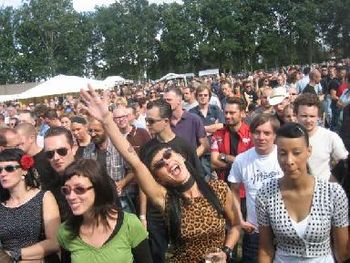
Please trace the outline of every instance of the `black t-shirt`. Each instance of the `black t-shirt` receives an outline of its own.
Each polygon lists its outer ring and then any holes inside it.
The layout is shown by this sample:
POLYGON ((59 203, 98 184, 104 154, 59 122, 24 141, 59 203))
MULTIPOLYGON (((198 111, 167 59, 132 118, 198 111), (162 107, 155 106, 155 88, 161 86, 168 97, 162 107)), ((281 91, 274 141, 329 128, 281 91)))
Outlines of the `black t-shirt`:
POLYGON ((230 132, 230 141, 231 147, 230 154, 234 156, 237 156, 238 152, 237 154, 237 149, 239 141, 239 134, 238 136, 237 132, 230 132))
POLYGON ((307 86, 303 89, 302 93, 304 94, 305 93, 310 93, 314 94, 318 95, 317 94, 314 87, 309 84, 307 84, 307 86))

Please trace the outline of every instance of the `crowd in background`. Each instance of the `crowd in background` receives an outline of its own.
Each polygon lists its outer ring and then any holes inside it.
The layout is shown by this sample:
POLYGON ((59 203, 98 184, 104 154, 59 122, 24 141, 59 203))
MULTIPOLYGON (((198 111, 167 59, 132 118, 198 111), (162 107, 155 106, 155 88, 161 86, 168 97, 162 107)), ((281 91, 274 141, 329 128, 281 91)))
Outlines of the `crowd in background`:
MULTIPOLYGON (((89 238, 90 230, 104 236, 104 227, 112 225, 111 237, 106 241, 118 243, 113 235, 120 230, 127 237, 133 237, 128 253, 115 255, 122 263, 134 258, 138 262, 198 262, 206 256, 216 257, 219 262, 234 260, 240 229, 243 234, 243 262, 294 262, 295 258, 313 258, 314 262, 334 262, 334 256, 340 263, 348 258, 349 247, 347 194, 349 194, 348 153, 350 149, 350 60, 307 66, 291 66, 270 72, 258 70, 250 74, 223 74, 190 79, 118 86, 113 90, 88 96, 70 95, 49 97, 39 103, 27 102, 10 102, 0 104, 0 150, 8 155, 0 156, 0 162, 15 162, 0 167, 1 190, 7 187, 1 174, 16 171, 17 161, 23 171, 30 171, 31 181, 22 184, 20 190, 27 199, 17 199, 26 202, 40 191, 50 191, 53 195, 40 192, 43 202, 50 203, 45 209, 53 209, 57 215, 54 219, 45 218, 47 237, 36 241, 47 241, 41 250, 30 244, 7 243, 8 237, 0 232, 0 240, 12 258, 37 259, 58 252, 58 244, 53 241, 53 233, 58 231, 58 242, 63 249, 62 262, 89 262, 91 249, 70 241, 69 235, 76 232, 88 245, 95 241, 96 247, 105 244, 89 238), (94 208, 94 215, 102 218, 91 228, 84 220, 95 220, 74 202, 72 191, 78 196, 87 195, 89 182, 106 203, 103 209, 94 208), (285 155, 293 155, 302 175, 313 174, 316 178, 314 183, 303 178, 302 185, 316 195, 304 195, 305 199, 297 199, 287 190, 300 191, 293 184, 293 172, 283 159, 285 155), (306 207, 292 205, 297 200, 306 200, 311 207, 325 206, 331 208, 334 214, 326 225, 326 214, 313 212, 306 207), (304 218, 297 211, 305 211, 306 218, 305 224, 315 225, 325 239, 320 240, 312 233, 298 231, 304 218), (197 218, 192 206, 193 199, 201 205, 200 210, 211 225, 198 225, 189 217, 197 218), (174 181, 164 181, 158 173, 175 157, 175 163, 168 172, 175 177, 174 181), (275 219, 268 207, 272 204, 279 204, 278 209, 288 211, 290 218, 275 219), (110 123, 103 120, 109 116, 99 108, 105 102, 118 132, 115 138, 110 123), (184 171, 192 176, 182 186, 172 185, 184 171), (21 162, 24 155, 33 157, 34 164, 24 170, 21 162), (134 158, 127 155, 134 150, 145 166, 140 166, 134 158), (200 189, 192 199, 186 195, 194 185, 200 189), (140 179, 139 170, 151 175, 148 182, 140 179), (296 233, 283 233, 282 228, 296 228, 296 233), (333 251, 328 243, 332 229, 333 251), (130 150, 121 142, 124 137, 130 145, 130 150), (94 173, 108 175, 96 180, 94 173), (155 194, 155 189, 165 194, 161 198, 155 194), (58 229, 58 220, 68 223, 58 229), (196 228, 207 228, 208 233, 202 233, 196 228), (312 241, 321 243, 317 248, 311 246, 312 241), (109 189, 110 196, 97 187, 109 189), (305 154, 302 161, 295 151, 305 154), (272 235, 276 237, 277 243, 273 248, 272 235), (287 148, 301 138, 292 150, 287 148), (95 100, 104 101, 93 108, 95 100), (120 216, 125 219, 117 229, 120 216), (301 244, 303 239, 309 241, 305 247, 301 244), (279 190, 283 198, 275 199, 279 190), (334 194, 330 197, 324 194, 328 191, 334 194), (127 223, 134 229, 129 233, 127 223), (187 166, 182 168, 182 157, 187 166), (78 248, 86 251, 79 255, 78 248), (96 163, 90 163, 86 160, 94 159, 96 163), (76 182, 86 186, 78 188, 76 182), (213 247, 219 247, 220 251, 213 251, 213 247), (111 216, 104 217, 102 210, 111 216), (199 200, 197 196, 204 197, 205 201, 199 200), (81 175, 87 180, 80 182, 81 175), (36 190, 27 191, 29 186, 36 190), (10 152, 18 148, 20 152, 10 152), (122 217, 120 210, 126 212, 122 217), (194 254, 201 250, 201 255, 194 254)), ((12 208, 22 204, 7 202, 17 194, 10 189, 6 197, 0 196, 4 206, 12 208)), ((105 262, 99 257, 96 262, 105 262)), ((114 253, 107 250, 103 253, 114 253)))

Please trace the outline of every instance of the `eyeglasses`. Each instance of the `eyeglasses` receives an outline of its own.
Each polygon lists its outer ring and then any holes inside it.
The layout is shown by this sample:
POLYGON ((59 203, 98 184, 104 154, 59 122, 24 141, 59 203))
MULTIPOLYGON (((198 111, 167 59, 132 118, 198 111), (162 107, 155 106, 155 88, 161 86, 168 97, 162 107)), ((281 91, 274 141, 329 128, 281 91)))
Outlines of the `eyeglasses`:
POLYGON ((52 159, 54 157, 55 153, 56 153, 61 156, 62 156, 62 157, 67 155, 68 151, 68 149, 63 147, 62 148, 54 149, 56 150, 46 151, 45 153, 47 158, 52 159))
POLYGON ((154 167, 154 171, 158 170, 165 166, 165 160, 171 159, 170 158, 172 154, 172 150, 171 148, 167 148, 163 153, 162 158, 156 162, 155 163, 153 167, 154 167))
POLYGON ((62 186, 61 189, 61 193, 66 196, 68 196, 70 195, 72 191, 77 195, 82 195, 86 193, 89 190, 93 188, 92 184, 91 186, 87 187, 79 186, 73 188, 69 186, 62 186))
POLYGON ((289 95, 297 95, 297 93, 289 93, 289 95))
POLYGON ((15 171, 16 170, 22 166, 19 165, 9 165, 2 167, 0 165, 0 172, 1 174, 3 170, 4 170, 9 173, 11 173, 15 171))
POLYGON ((199 94, 196 96, 201 97, 208 97, 210 95, 208 94, 199 94))
POLYGON ((159 119, 145 118, 146 124, 152 125, 157 122, 161 121, 164 119, 159 119))
POLYGON ((127 115, 121 115, 123 116, 113 117, 114 122, 115 121, 118 121, 127 117, 127 115))

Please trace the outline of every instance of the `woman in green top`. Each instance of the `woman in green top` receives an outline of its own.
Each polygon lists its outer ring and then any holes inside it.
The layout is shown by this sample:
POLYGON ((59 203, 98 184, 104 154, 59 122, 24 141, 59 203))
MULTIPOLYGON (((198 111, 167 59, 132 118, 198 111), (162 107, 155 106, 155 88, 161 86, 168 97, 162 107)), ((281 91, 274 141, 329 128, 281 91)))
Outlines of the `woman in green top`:
POLYGON ((100 263, 121 262, 125 263, 140 262, 145 263, 152 262, 151 256, 147 239, 147 233, 136 216, 122 211, 116 205, 116 196, 114 192, 113 186, 107 174, 103 173, 98 163, 94 160, 81 159, 68 166, 64 175, 63 180, 64 184, 61 189, 62 193, 66 198, 69 205, 72 211, 72 216, 64 223, 60 227, 58 234, 58 241, 63 248, 71 253, 71 259, 72 263, 100 263))

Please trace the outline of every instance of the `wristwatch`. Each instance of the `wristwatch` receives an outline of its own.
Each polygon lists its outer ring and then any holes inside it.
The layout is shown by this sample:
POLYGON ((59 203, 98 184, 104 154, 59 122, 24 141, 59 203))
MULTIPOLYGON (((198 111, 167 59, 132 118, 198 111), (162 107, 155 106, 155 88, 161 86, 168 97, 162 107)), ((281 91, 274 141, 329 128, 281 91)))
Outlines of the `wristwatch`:
POLYGON ((9 253, 11 257, 14 261, 15 262, 19 262, 22 258, 21 253, 21 249, 17 249, 9 251, 9 253))
POLYGON ((220 249, 226 254, 226 259, 228 260, 232 257, 232 253, 233 251, 230 247, 226 246, 224 246, 220 249))
POLYGON ((226 163, 227 163, 227 158, 226 154, 222 153, 220 153, 219 156, 220 161, 222 161, 226 163))

